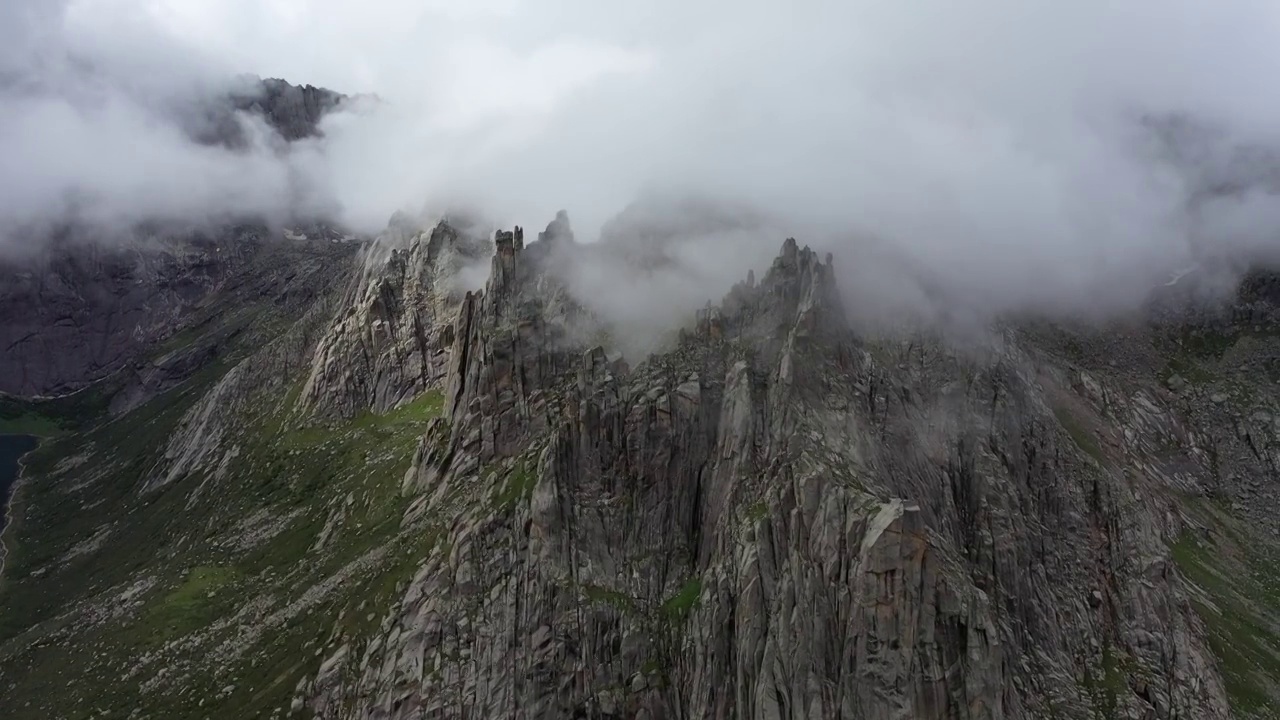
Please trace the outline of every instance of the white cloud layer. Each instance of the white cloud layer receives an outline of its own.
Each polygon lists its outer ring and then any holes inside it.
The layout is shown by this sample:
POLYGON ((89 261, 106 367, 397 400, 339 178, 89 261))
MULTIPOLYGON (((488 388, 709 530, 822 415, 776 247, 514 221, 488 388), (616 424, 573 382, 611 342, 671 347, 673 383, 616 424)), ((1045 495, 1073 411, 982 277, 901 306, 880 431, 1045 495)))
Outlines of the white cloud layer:
MULTIPOLYGON (((1280 142, 1280 97, 1269 87, 1280 68, 1280 6, 1257 0, 1159 0, 1052 2, 1045 0, 798 0, 794 2, 653 0, 622 5, 574 0, 446 2, 303 0, 9 0, 0 14, 0 227, 27 224, 76 208, 90 218, 118 223, 156 215, 215 218, 233 212, 281 213, 302 195, 314 203, 336 203, 345 222, 376 231, 396 208, 476 204, 501 221, 537 226, 567 207, 583 240, 646 189, 750 204, 808 243, 834 250, 853 281, 905 297, 919 294, 860 266, 893 255, 892 267, 917 267, 953 292, 993 309, 1115 310, 1131 306, 1169 274, 1196 262, 1280 260, 1280 206, 1266 185, 1262 151, 1280 142), (164 102, 206 92, 241 71, 383 97, 377 112, 338 114, 325 123, 326 139, 282 153, 265 138, 240 155, 193 145, 166 119, 164 102), (1200 128, 1193 153, 1184 137, 1177 163, 1142 120, 1190 117, 1200 128), (1204 188, 1229 186, 1238 192, 1205 200, 1204 188)), ((711 296, 775 250, 781 238, 769 233, 720 233, 732 243, 699 241, 696 291, 711 296)))

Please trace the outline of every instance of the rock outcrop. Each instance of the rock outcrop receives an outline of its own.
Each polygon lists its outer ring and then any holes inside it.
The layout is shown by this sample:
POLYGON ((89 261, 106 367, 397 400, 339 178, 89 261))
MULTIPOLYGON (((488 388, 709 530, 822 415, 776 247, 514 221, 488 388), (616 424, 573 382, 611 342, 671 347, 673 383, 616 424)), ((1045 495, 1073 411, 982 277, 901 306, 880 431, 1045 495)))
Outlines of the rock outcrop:
POLYGON ((261 81, 260 92, 233 95, 231 101, 236 110, 260 115, 287 141, 294 141, 319 134, 319 124, 324 115, 336 109, 344 99, 343 95, 334 91, 309 85, 293 85, 283 79, 269 78, 261 81))
POLYGON ((176 109, 180 123, 194 141, 208 145, 219 145, 232 149, 243 149, 249 142, 237 114, 245 114, 261 120, 287 143, 321 136, 320 124, 325 115, 338 109, 348 98, 343 94, 309 85, 295 85, 278 78, 262 79, 247 77, 232 91, 225 95, 183 101, 176 109))
POLYGON ((385 412, 443 383, 455 341, 454 312, 466 291, 459 282, 459 275, 487 259, 494 247, 483 238, 474 238, 444 222, 427 232, 418 232, 403 218, 361 253, 360 272, 351 279, 344 301, 345 311, 336 317, 329 331, 318 347, 302 398, 321 416, 351 418, 363 411, 385 412))
MULTIPOLYGON (((463 300, 446 398, 447 426, 424 437, 406 486, 422 496, 409 523, 440 522, 448 541, 425 561, 373 641, 327 668, 304 691, 323 718, 529 717, 916 718, 1145 717, 1228 717, 1225 693, 1166 545, 1182 529, 1166 494, 1205 472, 1193 450, 1177 474, 1168 474, 1154 447, 1122 437, 1096 454, 1062 427, 1101 422, 1100 409, 1071 398, 1069 377, 1049 375, 1011 333, 981 358, 959 356, 939 344, 902 347, 889 355, 863 346, 849 331, 835 293, 831 264, 789 239, 761 283, 739 285, 670 351, 629 369, 599 348, 572 347, 557 320, 566 316, 538 288, 555 286, 525 258, 519 231, 500 235, 488 286, 463 300), (1123 687, 1098 688, 1119 661, 1126 669, 1123 687), (490 503, 458 502, 469 491, 490 494, 490 503)), ((1131 412, 1177 426, 1159 400, 1138 393, 1131 412)))

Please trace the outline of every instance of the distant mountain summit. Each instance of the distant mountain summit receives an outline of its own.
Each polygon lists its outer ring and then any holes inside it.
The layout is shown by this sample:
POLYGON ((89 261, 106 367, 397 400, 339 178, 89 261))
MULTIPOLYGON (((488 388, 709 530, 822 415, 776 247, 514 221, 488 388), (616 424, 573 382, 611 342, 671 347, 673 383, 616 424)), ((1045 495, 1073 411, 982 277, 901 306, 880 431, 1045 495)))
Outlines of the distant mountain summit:
POLYGON ((182 109, 180 121, 192 139, 202 144, 241 148, 249 145, 249 139, 238 115, 245 114, 263 121, 287 143, 322 135, 319 124, 325 115, 340 108, 348 98, 342 93, 310 85, 295 85, 278 78, 261 79, 254 76, 245 76, 228 93, 204 98, 194 106, 182 109))

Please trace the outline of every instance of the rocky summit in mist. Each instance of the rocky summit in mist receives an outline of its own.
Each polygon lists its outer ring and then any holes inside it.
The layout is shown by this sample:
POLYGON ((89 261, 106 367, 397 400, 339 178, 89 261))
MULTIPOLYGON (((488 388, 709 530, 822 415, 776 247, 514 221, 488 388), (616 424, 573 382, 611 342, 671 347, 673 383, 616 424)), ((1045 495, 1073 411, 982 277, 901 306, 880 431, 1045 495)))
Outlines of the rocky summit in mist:
MULTIPOLYGON (((680 264, 681 232, 649 214, 629 226, 625 212, 598 243, 579 243, 564 212, 539 232, 487 228, 473 219, 396 217, 376 238, 356 237, 319 222, 281 227, 253 221, 195 229, 154 228, 125 245, 58 241, 0 268, 0 431, 44 437, 26 463, 9 511, 0 594, 0 713, 6 718, 640 719, 1206 719, 1280 718, 1280 279, 1261 267, 1246 275, 1233 298, 1209 303, 1183 296, 1179 281, 1155 288, 1144 315, 1090 327, 1023 316, 960 331, 944 325, 875 333, 856 322, 837 268, 861 259, 813 251, 804 239, 776 238, 776 255, 703 309, 642 322, 581 290, 583 271, 643 278, 680 264)), ((311 136, 335 94, 268 83, 268 94, 234 107, 262 115, 287 142, 311 136)), ((220 110, 202 116, 205 141, 235 147, 220 110)))

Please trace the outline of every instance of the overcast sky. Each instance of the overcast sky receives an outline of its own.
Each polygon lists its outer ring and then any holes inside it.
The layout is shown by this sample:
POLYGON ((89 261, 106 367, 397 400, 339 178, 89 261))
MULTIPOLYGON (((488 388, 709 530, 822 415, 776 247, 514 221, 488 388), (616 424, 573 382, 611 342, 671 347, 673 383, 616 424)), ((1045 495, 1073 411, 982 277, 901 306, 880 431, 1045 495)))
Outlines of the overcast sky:
MULTIPOLYGON (((69 193, 103 219, 271 208, 291 197, 291 178, 306 177, 340 203, 345 221, 375 231, 396 208, 476 203, 498 220, 539 227, 563 206, 585 239, 646 188, 733 198, 779 216, 803 239, 857 256, 853 238, 875 238, 1005 304, 1132 303, 1134 291, 1210 253, 1248 259, 1273 254, 1280 215, 1271 195, 1255 191, 1188 211, 1186 204, 1205 174, 1222 176, 1238 146, 1275 145, 1280 126, 1280 97, 1271 86, 1280 69, 1280 5, 1258 0, 1077 0, 794 0, 650 0, 615 4, 581 0, 365 0, 8 0, 0 11, 0 70, 25 82, 23 99, 0 105, 0 224, 66 210, 69 193), (301 147, 284 160, 264 151, 238 155, 191 146, 152 112, 152 97, 183 92, 242 71, 320 85, 348 93, 375 92, 389 103, 375 114, 331 117, 325 144, 301 147), (1139 119, 1187 115, 1216 133, 1179 165, 1170 165, 1139 119), (63 60, 71 54, 112 79, 95 81, 98 99, 87 106, 66 98, 84 92, 63 60)), ((744 259, 776 250, 776 237, 738 253, 744 259)))

